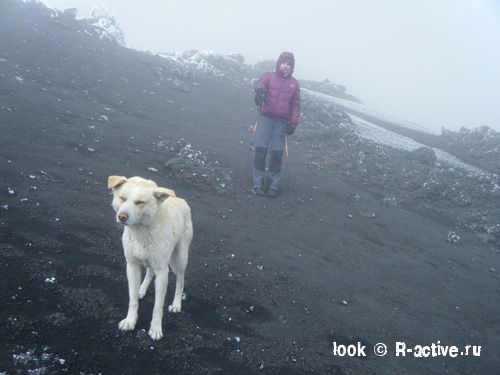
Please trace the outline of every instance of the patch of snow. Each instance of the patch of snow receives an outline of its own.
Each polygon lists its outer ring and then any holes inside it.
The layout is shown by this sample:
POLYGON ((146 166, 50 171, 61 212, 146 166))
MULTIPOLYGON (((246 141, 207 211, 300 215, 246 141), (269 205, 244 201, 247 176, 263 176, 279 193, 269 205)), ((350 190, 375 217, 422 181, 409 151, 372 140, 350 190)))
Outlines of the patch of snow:
POLYGON ((189 58, 187 61, 196 65, 199 70, 209 73, 215 76, 222 77, 226 74, 218 69, 208 62, 209 57, 214 57, 218 58, 218 57, 222 56, 212 51, 199 51, 189 58))
POLYGON ((92 23, 93 26, 96 26, 99 38, 114 41, 122 45, 125 45, 124 36, 123 32, 116 18, 107 7, 103 4, 98 4, 93 6, 89 19, 92 23))
POLYGON ((49 277, 51 278, 46 278, 44 282, 46 283, 53 284, 56 282, 56 278, 54 277, 49 277))
POLYGON ((376 143, 388 146, 397 149, 407 151, 412 151, 424 146, 424 145, 409 138, 387 130, 379 126, 353 115, 349 115, 356 126, 356 130, 361 137, 368 139, 376 143))
MULTIPOLYGON (((373 142, 393 148, 405 151, 412 151, 422 147, 427 147, 427 146, 408 137, 400 135, 353 115, 349 115, 356 126, 356 130, 360 136, 373 142)), ((439 161, 451 166, 463 169, 476 174, 484 174, 485 172, 481 169, 463 162, 461 160, 450 154, 437 148, 431 148, 435 151, 436 156, 439 161)))
POLYGON ((213 51, 204 51, 188 50, 183 52, 165 53, 158 53, 157 56, 167 59, 173 63, 188 68, 195 69, 204 73, 217 77, 225 77, 226 73, 215 65, 227 67, 231 69, 235 67, 241 66, 242 62, 237 59, 237 54, 231 54, 227 55, 218 53, 213 51))

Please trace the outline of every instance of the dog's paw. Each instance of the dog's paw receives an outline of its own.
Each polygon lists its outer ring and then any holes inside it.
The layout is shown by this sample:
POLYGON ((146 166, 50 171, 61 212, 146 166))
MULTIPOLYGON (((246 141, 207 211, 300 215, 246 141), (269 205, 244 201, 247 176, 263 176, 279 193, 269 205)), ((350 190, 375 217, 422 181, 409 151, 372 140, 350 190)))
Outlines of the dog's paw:
POLYGON ((125 331, 129 330, 133 330, 135 328, 136 320, 137 319, 130 319, 126 318, 121 321, 120 322, 118 325, 119 329, 125 331))
POLYGON ((173 313, 177 313, 181 312, 181 304, 179 303, 175 303, 175 302, 168 306, 168 311, 173 313))
POLYGON ((154 325, 152 324, 150 328, 148 333, 150 337, 154 340, 160 340, 163 336, 162 330, 161 326, 154 325))

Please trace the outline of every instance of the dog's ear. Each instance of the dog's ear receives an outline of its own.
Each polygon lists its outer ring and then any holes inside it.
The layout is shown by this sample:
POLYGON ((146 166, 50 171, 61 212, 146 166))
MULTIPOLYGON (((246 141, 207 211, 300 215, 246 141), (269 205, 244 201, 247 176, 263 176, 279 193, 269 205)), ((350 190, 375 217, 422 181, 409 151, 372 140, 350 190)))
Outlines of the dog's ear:
POLYGON ((174 191, 173 190, 161 187, 158 187, 160 188, 156 188, 153 192, 153 196, 160 202, 163 202, 166 198, 171 197, 176 197, 176 195, 174 191))
POLYGON ((127 178, 123 176, 109 176, 108 179, 108 188, 111 189, 115 189, 117 188, 126 182, 127 182, 127 178))

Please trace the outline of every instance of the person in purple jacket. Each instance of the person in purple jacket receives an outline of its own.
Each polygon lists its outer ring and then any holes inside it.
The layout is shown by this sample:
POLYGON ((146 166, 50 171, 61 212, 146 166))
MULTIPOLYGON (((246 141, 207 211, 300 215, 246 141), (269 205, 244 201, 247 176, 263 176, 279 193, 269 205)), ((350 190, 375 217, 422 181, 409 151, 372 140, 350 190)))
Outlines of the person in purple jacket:
POLYGON ((260 77, 256 89, 255 102, 259 107, 260 114, 255 133, 254 145, 255 149, 253 175, 253 193, 257 195, 267 195, 271 197, 276 197, 278 191, 283 154, 285 143, 285 133, 289 135, 293 134, 299 122, 300 108, 300 89, 298 81, 292 77, 295 64, 294 55, 290 52, 282 52, 278 58, 274 72, 267 72, 260 77), (271 156, 266 177, 266 155, 269 147, 271 151, 271 156), (265 183, 267 177, 270 183, 265 183))

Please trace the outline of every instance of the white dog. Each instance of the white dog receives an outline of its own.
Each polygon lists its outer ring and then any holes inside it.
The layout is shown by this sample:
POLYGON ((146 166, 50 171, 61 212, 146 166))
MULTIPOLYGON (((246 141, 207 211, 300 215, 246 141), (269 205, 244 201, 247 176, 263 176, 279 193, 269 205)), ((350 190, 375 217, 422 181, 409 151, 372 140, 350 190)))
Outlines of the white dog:
POLYGON ((175 295, 172 303, 168 308, 170 312, 180 312, 184 285, 184 275, 188 260, 188 252, 193 233, 190 208, 184 200, 176 197, 174 191, 157 186, 153 181, 137 177, 128 178, 121 176, 109 176, 108 181, 108 186, 113 192, 113 198, 112 205, 116 213, 117 222, 125 225, 122 239, 127 266, 127 274, 129 294, 129 304, 127 316, 119 324, 119 330, 131 330, 135 327, 138 315, 139 298, 143 298, 151 281, 155 276, 155 300, 149 334, 153 340, 160 340, 163 335, 162 328, 163 308, 168 284, 169 266, 176 276, 176 286, 175 295), (147 268, 144 280, 141 285, 141 267, 147 268))

